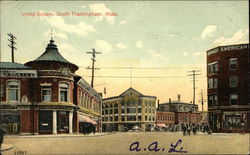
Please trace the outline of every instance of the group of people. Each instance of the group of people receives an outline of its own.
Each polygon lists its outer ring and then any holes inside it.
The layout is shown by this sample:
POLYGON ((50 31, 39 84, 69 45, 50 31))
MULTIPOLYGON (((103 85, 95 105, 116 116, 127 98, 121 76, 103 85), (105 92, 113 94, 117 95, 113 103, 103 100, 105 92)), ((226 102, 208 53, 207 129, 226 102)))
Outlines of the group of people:
POLYGON ((198 128, 198 126, 192 124, 190 125, 183 125, 182 132, 183 130, 183 136, 188 135, 190 136, 192 131, 193 135, 196 135, 198 131, 200 131, 204 133, 212 134, 212 130, 211 129, 208 125, 203 125, 199 127, 201 128, 198 128))

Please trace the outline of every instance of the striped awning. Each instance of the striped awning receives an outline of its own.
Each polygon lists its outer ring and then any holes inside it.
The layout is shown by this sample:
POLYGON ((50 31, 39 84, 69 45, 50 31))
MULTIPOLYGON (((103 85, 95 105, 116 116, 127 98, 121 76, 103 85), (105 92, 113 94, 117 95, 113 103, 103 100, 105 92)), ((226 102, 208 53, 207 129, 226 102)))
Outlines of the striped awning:
POLYGON ((94 125, 97 124, 96 121, 91 118, 87 116, 82 115, 78 115, 79 121, 80 122, 86 122, 94 124, 94 125))

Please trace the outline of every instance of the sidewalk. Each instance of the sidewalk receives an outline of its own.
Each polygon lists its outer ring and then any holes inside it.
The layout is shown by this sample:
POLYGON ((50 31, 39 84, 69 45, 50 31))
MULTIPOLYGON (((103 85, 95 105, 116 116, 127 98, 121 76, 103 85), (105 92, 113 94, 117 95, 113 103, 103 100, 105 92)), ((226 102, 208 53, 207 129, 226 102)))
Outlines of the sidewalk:
POLYGON ((0 153, 6 151, 13 149, 13 145, 9 144, 2 144, 0 148, 0 153))
POLYGON ((96 134, 91 133, 86 135, 79 133, 81 134, 57 134, 41 135, 5 135, 5 138, 12 137, 19 138, 17 137, 22 138, 57 138, 72 137, 92 137, 103 136, 112 134, 110 133, 94 133, 96 134))

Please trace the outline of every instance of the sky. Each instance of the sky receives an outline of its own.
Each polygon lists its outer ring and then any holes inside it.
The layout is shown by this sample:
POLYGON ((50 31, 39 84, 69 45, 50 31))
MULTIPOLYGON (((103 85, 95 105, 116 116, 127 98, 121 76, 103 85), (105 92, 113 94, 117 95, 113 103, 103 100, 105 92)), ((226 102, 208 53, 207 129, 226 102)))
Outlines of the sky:
POLYGON ((106 94, 102 94, 104 98, 119 95, 130 87, 132 87, 143 94, 157 97, 161 103, 168 102, 169 98, 173 100, 177 100, 177 94, 181 94, 181 101, 185 102, 189 102, 193 100, 193 86, 192 79, 189 75, 191 70, 199 70, 201 74, 196 79, 196 103, 201 111, 201 93, 202 91, 205 103, 205 110, 207 109, 206 88, 207 90, 206 67, 206 51, 214 47, 232 44, 249 43, 249 6, 248 1, 146 1, 73 1, 69 2, 65 1, 55 1, 49 2, 33 1, 29 2, 15 1, 1 1, 1 11, 0 15, 1 25, 0 29, 1 33, 1 62, 11 61, 11 51, 8 45, 8 38, 7 33, 11 33, 15 35, 18 49, 15 53, 15 62, 24 63, 34 60, 43 53, 51 37, 50 33, 52 28, 55 43, 58 47, 60 53, 69 61, 79 66, 79 70, 76 73, 81 76, 90 83, 91 70, 86 69, 87 66, 91 66, 91 55, 86 53, 94 48, 102 54, 97 54, 95 66, 100 69, 95 71, 95 75, 94 88, 99 92, 104 93, 104 86, 106 89, 106 94), (94 12, 97 16, 85 16, 94 12), (43 16, 49 14, 54 16, 43 16), (106 15, 107 11, 111 14, 106 15), (126 69, 130 67, 134 69, 126 69))

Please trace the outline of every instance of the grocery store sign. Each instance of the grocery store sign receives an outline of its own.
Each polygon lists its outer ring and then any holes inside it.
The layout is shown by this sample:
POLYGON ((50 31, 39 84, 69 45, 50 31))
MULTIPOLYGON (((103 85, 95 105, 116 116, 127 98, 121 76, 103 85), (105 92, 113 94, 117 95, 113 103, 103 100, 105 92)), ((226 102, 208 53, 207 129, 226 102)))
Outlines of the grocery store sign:
POLYGON ((0 73, 0 77, 4 77, 19 78, 37 78, 37 71, 35 70, 7 70, 1 69, 0 73))

